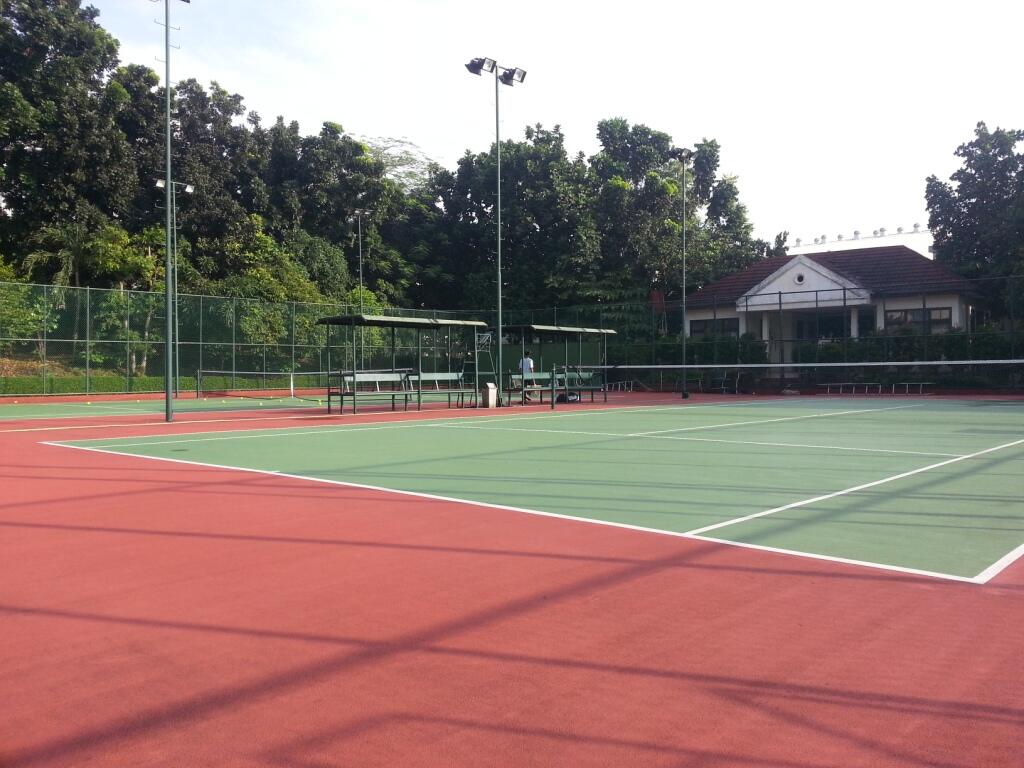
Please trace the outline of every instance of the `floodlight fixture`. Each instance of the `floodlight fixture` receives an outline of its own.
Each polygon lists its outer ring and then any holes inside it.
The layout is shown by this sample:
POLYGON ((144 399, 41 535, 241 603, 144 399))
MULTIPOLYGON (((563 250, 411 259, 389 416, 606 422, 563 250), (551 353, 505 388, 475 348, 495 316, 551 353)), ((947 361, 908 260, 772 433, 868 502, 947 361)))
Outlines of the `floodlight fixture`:
POLYGON ((524 81, 526 74, 525 70, 516 67, 514 68, 503 68, 503 70, 499 77, 500 81, 505 85, 511 86, 517 82, 521 83, 524 81))
POLYGON ((465 65, 468 71, 475 75, 479 75, 483 72, 491 73, 495 70, 496 64, 496 60, 485 57, 478 57, 473 59, 465 65))

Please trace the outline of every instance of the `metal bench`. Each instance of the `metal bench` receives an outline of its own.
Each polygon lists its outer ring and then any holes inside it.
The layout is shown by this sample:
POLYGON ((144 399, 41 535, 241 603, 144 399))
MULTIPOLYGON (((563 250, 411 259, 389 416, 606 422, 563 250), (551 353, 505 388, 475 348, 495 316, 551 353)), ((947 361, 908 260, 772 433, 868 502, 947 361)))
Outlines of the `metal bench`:
POLYGON ((471 396, 473 405, 476 405, 477 391, 464 380, 463 374, 456 372, 439 372, 418 374, 414 372, 409 377, 411 385, 414 391, 418 389, 422 394, 435 394, 446 395, 448 399, 448 406, 451 407, 453 396, 457 407, 464 407, 466 394, 471 396))
POLYGON ((837 387, 839 395, 844 394, 846 388, 849 388, 850 394, 856 395, 858 387, 862 387, 864 394, 869 394, 870 389, 874 389, 877 394, 881 394, 882 388, 882 384, 878 382, 833 382, 829 383, 821 383, 816 386, 826 389, 826 394, 832 394, 832 389, 837 387))
POLYGON ((352 412, 356 413, 357 401, 365 399, 391 399, 392 410, 396 410, 398 399, 404 402, 404 409, 408 410, 409 401, 415 393, 410 384, 409 372, 341 372, 331 374, 328 381, 327 399, 328 413, 332 413, 332 404, 334 399, 338 400, 340 412, 344 413, 344 402, 346 397, 350 397, 352 404, 352 412))
POLYGON ((506 391, 510 398, 515 394, 519 394, 524 403, 532 393, 540 393, 540 402, 543 402, 544 392, 550 392, 551 386, 551 374, 544 372, 537 372, 530 374, 510 374, 506 391))
MULTIPOLYGON (((590 392, 590 402, 595 402, 595 393, 604 392, 605 401, 607 401, 607 388, 604 383, 603 377, 593 371, 567 371, 569 372, 556 374, 554 385, 557 392, 566 393, 575 392, 582 397, 582 393, 590 392)), ((543 393, 540 399, 543 403, 543 393)))
POLYGON ((934 382, 914 382, 897 382, 892 384, 892 394, 897 394, 897 387, 903 387, 903 394, 910 395, 912 387, 918 387, 916 394, 924 394, 923 388, 926 386, 933 386, 934 382))
POLYGON ((742 372, 738 370, 727 370, 714 371, 711 375, 708 385, 708 391, 717 391, 723 394, 729 393, 734 394, 739 394, 740 379, 742 372))

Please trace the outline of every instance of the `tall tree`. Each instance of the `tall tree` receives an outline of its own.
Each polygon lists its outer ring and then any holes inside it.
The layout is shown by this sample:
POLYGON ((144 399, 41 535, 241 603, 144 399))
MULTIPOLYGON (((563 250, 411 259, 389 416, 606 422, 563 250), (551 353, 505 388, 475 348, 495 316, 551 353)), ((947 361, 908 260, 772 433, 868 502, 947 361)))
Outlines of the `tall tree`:
POLYGON ((115 120, 128 95, 118 83, 108 80, 117 63, 117 43, 96 21, 98 13, 94 7, 82 8, 79 0, 10 0, 0 5, 0 190, 7 212, 0 220, 0 240, 9 254, 24 257, 33 233, 46 226, 52 226, 86 204, 108 215, 119 215, 127 211, 135 181, 130 149, 115 120))
POLYGON ((934 233, 936 258, 967 277, 989 277, 1024 274, 1024 153, 1017 152, 1017 145, 1024 141, 1024 131, 997 129, 990 131, 984 122, 978 122, 973 140, 958 147, 954 154, 963 160, 963 166, 952 174, 951 183, 942 181, 933 175, 927 179, 926 192, 930 229, 934 233))

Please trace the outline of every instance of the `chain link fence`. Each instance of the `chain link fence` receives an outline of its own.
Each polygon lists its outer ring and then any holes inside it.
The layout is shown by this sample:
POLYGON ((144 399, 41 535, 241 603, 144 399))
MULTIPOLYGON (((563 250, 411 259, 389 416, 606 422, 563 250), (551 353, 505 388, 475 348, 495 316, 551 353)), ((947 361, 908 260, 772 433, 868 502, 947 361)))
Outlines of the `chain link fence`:
MULTIPOLYGON (((0 395, 158 392, 163 390, 165 313, 163 293, 0 283, 0 395)), ((320 317, 357 312, 357 307, 337 304, 271 303, 239 298, 181 295, 178 299, 176 343, 172 350, 176 390, 193 391, 198 371, 299 373, 352 367, 352 332, 361 334, 358 368, 422 367, 426 371, 461 371, 476 363, 468 359, 472 341, 439 330, 422 333, 419 362, 416 331, 376 329, 328 329, 315 323, 320 317)), ((922 321, 877 329, 872 325, 854 338, 847 323, 836 323, 834 307, 802 310, 802 321, 747 333, 712 319, 686 339, 686 363, 703 365, 772 362, 837 362, 1013 359, 1024 355, 1024 277, 971 283, 972 311, 960 327, 932 326, 924 296, 922 321)), ((679 302, 654 301, 504 311, 504 326, 531 324, 613 329, 604 360, 601 341, 586 335, 549 341, 543 335, 526 339, 539 371, 563 364, 677 364, 683 362, 683 308, 679 302)), ((492 310, 439 311, 387 307, 380 314, 481 320, 493 327, 497 318, 492 310)), ((503 349, 505 372, 516 371, 523 339, 509 333, 503 349)), ((496 348, 485 346, 478 362, 482 376, 495 370, 496 348)), ((722 310, 735 310, 735 304, 723 303, 722 310)))

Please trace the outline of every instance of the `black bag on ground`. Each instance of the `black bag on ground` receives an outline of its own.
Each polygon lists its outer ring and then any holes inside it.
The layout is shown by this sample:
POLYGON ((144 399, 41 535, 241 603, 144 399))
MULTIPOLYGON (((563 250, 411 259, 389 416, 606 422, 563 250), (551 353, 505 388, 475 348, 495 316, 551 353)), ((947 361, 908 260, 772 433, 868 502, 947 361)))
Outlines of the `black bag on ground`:
POLYGON ((561 403, 569 402, 570 403, 578 402, 580 399, 579 393, 575 392, 570 392, 567 394, 563 392, 558 394, 556 398, 556 402, 561 403))

